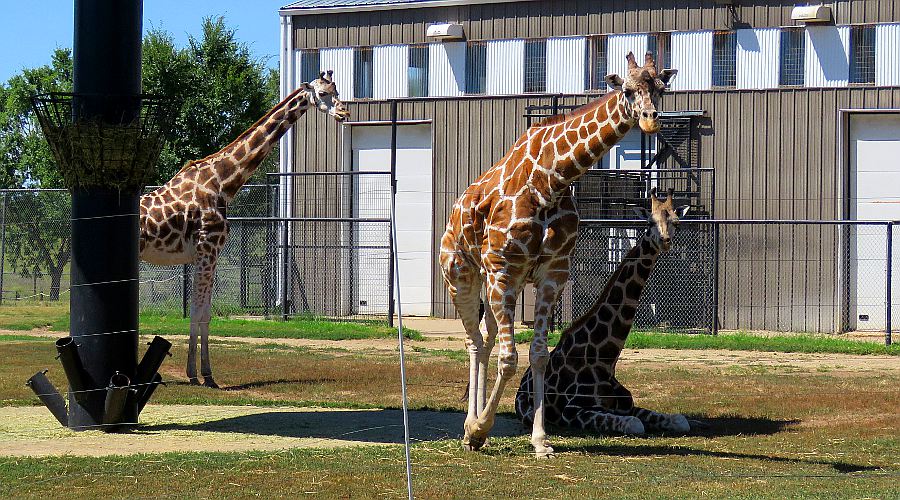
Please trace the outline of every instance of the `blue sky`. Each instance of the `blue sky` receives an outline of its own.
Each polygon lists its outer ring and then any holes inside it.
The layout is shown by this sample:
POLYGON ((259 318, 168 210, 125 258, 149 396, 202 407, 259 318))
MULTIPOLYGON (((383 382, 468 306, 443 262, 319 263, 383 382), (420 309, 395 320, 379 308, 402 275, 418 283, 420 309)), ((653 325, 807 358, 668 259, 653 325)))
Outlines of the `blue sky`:
MULTIPOLYGON (((267 58, 269 66, 277 68, 280 39, 277 9, 291 1, 284 0, 144 0, 144 30, 160 28, 171 33, 180 47, 186 45, 189 34, 197 35, 202 19, 207 16, 223 16, 228 26, 237 29, 237 38, 249 44, 255 56, 267 58)), ((0 82, 5 82, 24 67, 31 67, 49 63, 52 50, 57 47, 71 47, 73 38, 73 0, 54 0, 3 2, 3 14, 0 19, 0 82)))

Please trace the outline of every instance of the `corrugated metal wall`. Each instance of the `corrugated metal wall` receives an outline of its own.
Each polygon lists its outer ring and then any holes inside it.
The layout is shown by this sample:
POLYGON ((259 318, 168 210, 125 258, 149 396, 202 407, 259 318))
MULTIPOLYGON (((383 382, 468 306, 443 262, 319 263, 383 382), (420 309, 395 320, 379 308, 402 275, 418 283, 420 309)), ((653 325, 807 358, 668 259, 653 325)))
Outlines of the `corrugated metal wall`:
MULTIPOLYGON (((701 120, 700 163, 716 168, 717 218, 835 219, 843 216, 838 160, 838 110, 842 108, 900 108, 900 89, 855 88, 849 89, 802 89, 684 92, 665 96, 661 109, 706 109, 708 116, 701 120)), ((775 228, 746 228, 723 234, 722 247, 732 253, 722 256, 720 301, 731 313, 723 319, 722 328, 778 329, 786 324, 777 307, 750 306, 757 300, 763 302, 774 297, 791 297, 797 310, 790 312, 794 327, 802 317, 810 329, 830 330, 821 314, 840 292, 833 267, 828 267, 835 244, 835 233, 816 228, 794 231, 775 228), (761 284, 751 289, 742 285, 750 281, 761 284)), ((401 119, 429 119, 434 121, 434 228, 435 248, 443 232, 450 205, 472 180, 498 160, 525 129, 524 109, 528 104, 549 104, 549 97, 519 97, 407 100, 400 104, 401 119), (491 127, 484 127, 484 117, 490 117, 491 127)), ((338 128, 317 113, 308 113, 296 127, 296 171, 341 170, 343 162, 338 128)), ((352 103, 354 121, 387 120, 390 112, 387 102, 352 103)), ((454 313, 440 279, 435 279, 433 289, 434 315, 453 317, 454 313)), ((562 104, 583 104, 589 97, 566 97, 562 104)), ((441 276, 435 259, 434 276, 441 276)))
POLYGON ((876 48, 875 81, 876 85, 895 86, 900 85, 900 24, 876 25, 876 48))
POLYGON ((353 98, 353 48, 330 48, 320 50, 320 63, 323 70, 334 70, 333 78, 338 88, 338 92, 342 99, 348 100, 353 98))
POLYGON ((497 40, 486 43, 486 75, 485 90, 486 94, 498 95, 521 94, 524 90, 524 40, 497 40))
POLYGON ((405 45, 373 46, 374 67, 373 98, 378 99, 384 99, 408 96, 408 82, 409 48, 405 45))
POLYGON ((463 94, 465 89, 465 66, 466 46, 465 42, 450 42, 446 43, 435 43, 429 44, 429 96, 458 96, 463 94))
POLYGON ((551 93, 566 93, 571 94, 584 92, 585 88, 585 70, 586 46, 587 42, 584 37, 567 37, 563 38, 549 38, 546 43, 547 53, 546 67, 547 77, 546 92, 551 93))
POLYGON ((647 34, 630 34, 628 35, 612 35, 607 38, 607 74, 616 74, 623 77, 627 74, 627 66, 626 55, 631 51, 634 55, 638 65, 644 65, 644 55, 647 50, 647 34))
POLYGON ((736 55, 736 87, 740 89, 751 89, 774 88, 778 87, 779 79, 779 59, 780 29, 746 29, 736 31, 737 44, 736 55))
POLYGON ((807 87, 838 87, 847 85, 849 78, 849 26, 807 26, 806 30, 805 53, 805 81, 807 87))
MULTIPOLYGON (((647 0, 621 0, 613 2, 574 0, 545 0, 432 8, 353 12, 334 15, 294 16, 295 48, 426 43, 425 32, 428 24, 441 21, 461 22, 468 40, 547 37, 621 33, 691 30, 732 29, 738 19, 743 26, 758 28, 797 25, 790 17, 792 9, 798 2, 784 0, 776 2, 737 2, 732 6, 718 4, 710 0, 669 2, 662 8, 660 3, 647 0)), ((840 0, 827 3, 832 6, 836 24, 895 22, 900 19, 900 4, 895 0, 840 0)))
POLYGON ((672 90, 702 90, 711 88, 712 72, 712 50, 713 32, 709 31, 701 32, 673 33, 671 37, 672 51, 672 67, 678 69, 679 73, 672 81, 671 86, 672 90))

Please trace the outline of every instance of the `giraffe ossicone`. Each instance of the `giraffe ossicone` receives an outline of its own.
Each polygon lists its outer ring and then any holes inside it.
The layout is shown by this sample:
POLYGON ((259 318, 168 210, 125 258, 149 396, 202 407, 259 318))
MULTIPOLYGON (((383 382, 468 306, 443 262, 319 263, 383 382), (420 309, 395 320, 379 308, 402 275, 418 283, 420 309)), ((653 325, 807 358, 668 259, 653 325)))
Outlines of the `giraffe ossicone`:
POLYGON ((483 446, 492 427, 501 396, 508 381, 515 375, 518 360, 513 327, 516 298, 527 283, 534 283, 536 291, 534 335, 530 350, 530 367, 534 375, 535 405, 531 441, 537 456, 546 457, 552 454, 543 425, 544 372, 550 356, 547 346, 548 319, 560 291, 568 280, 571 254, 575 246, 579 218, 570 191, 570 185, 597 162, 636 124, 647 133, 654 133, 660 128, 655 103, 676 70, 657 71, 651 54, 647 53, 644 66, 638 66, 632 53, 627 55, 628 73, 623 77, 608 74, 606 81, 615 89, 603 97, 568 114, 550 118, 530 128, 519 138, 506 155, 471 184, 454 204, 441 244, 440 264, 448 291, 466 330, 470 365, 468 404, 463 445, 475 451, 483 446), (499 342, 498 375, 488 398, 487 393, 487 365, 495 341, 499 342), (486 304, 483 328, 479 326, 479 309, 482 293, 486 304))
MULTIPOLYGON (((674 207, 672 190, 663 202, 658 200, 654 189, 650 195, 650 211, 641 207, 636 209, 640 218, 647 221, 647 227, 610 277, 604 289, 591 307, 562 332, 559 343, 550 354, 545 377, 545 422, 556 426, 605 433, 642 434, 646 431, 682 434, 690 431, 690 425, 683 415, 661 413, 635 406, 631 393, 616 379, 615 372, 617 362, 632 326, 642 293, 660 255, 669 250, 675 229, 687 211, 688 206, 674 207)), ((527 370, 521 381, 515 404, 516 414, 526 425, 534 419, 533 371, 527 370)))
POLYGON ((191 383, 198 384, 196 356, 198 337, 200 341, 201 372, 206 386, 219 387, 213 379, 208 344, 209 324, 211 317, 211 299, 217 259, 226 242, 228 231, 226 208, 277 142, 308 109, 315 108, 342 123, 350 114, 340 99, 330 70, 321 72, 318 79, 302 84, 232 142, 220 150, 202 159, 190 161, 168 182, 156 190, 140 197, 140 258, 152 264, 163 265, 194 264, 194 271, 190 313, 191 320, 186 373, 191 383))

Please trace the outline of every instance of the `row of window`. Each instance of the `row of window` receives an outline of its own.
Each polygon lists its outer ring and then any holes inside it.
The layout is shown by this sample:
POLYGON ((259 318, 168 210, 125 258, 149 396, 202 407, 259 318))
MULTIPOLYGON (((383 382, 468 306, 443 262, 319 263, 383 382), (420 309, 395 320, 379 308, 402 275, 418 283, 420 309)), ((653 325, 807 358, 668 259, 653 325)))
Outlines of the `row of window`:
MULTIPOLYGON (((791 28, 780 29, 780 51, 778 74, 778 84, 782 86, 803 86, 805 82, 806 39, 803 28, 791 28)), ((849 53, 849 82, 856 84, 875 84, 875 27, 870 25, 850 26, 849 53)), ((736 31, 718 31, 713 33, 712 56, 712 87, 728 88, 736 86, 737 35, 736 31)), ((525 93, 542 93, 547 91, 547 39, 530 39, 524 41, 523 86, 525 93)), ((604 78, 608 72, 608 36, 602 35, 587 38, 584 89, 606 91, 604 78)), ((466 43, 464 93, 469 94, 482 94, 486 93, 487 42, 476 41, 466 43)), ((408 55, 408 97, 425 97, 429 95, 429 49, 427 45, 410 45, 408 55)), ((373 98, 375 66, 372 47, 355 47, 353 51, 353 99, 373 98)), ((647 50, 653 54, 659 68, 671 68, 671 32, 647 34, 647 50)), ((304 82, 317 78, 320 67, 320 58, 318 49, 303 49, 301 57, 300 77, 304 82)))

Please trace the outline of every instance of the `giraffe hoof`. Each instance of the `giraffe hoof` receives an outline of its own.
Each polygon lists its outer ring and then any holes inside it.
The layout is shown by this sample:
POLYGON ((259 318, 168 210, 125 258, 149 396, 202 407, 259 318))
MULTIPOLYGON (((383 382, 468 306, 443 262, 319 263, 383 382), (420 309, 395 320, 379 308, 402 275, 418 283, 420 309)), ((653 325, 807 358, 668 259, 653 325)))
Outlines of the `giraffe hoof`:
POLYGON ((555 458, 555 454, 553 448, 549 446, 545 446, 543 447, 535 449, 535 457, 541 459, 548 459, 555 458))
POLYGON ((623 426, 622 431, 623 434, 632 435, 640 435, 645 433, 645 427, 642 422, 642 421, 635 417, 626 417, 627 420, 623 426))
POLYGON ((486 441, 486 438, 479 438, 471 437, 467 436, 463 441, 463 446, 466 451, 479 451, 484 445, 486 441))
POLYGON ((670 426, 670 432, 681 434, 685 434, 691 432, 691 427, 689 421, 683 415, 679 414, 673 414, 671 419, 670 426))
POLYGON ((190 377, 189 380, 189 384, 193 386, 197 386, 201 385, 197 377, 190 377))
POLYGON ((202 384, 206 387, 215 389, 219 389, 219 387, 211 376, 207 376, 209 377, 204 377, 204 384, 202 384))

